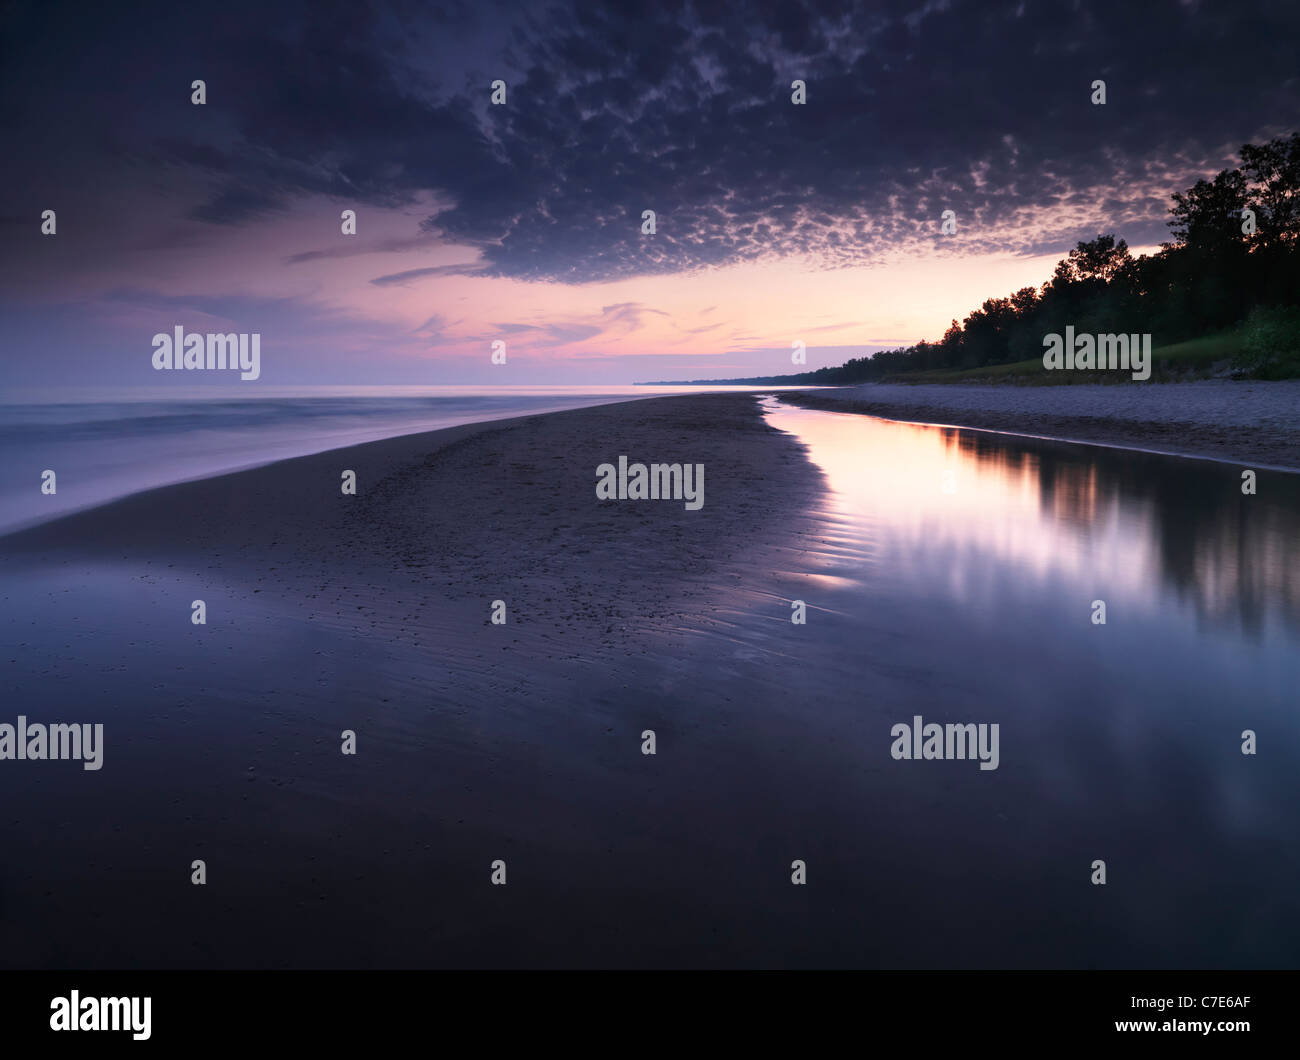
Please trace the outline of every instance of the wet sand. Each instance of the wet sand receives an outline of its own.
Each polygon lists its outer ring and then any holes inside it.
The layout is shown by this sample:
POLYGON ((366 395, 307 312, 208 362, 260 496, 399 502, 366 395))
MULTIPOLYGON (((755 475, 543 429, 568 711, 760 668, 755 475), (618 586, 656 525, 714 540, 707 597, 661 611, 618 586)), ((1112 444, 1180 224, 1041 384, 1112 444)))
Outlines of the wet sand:
MULTIPOLYGON (((86 773, 75 763, 6 763, 0 774, 8 855, 0 896, 6 967, 344 967, 708 963, 716 924, 676 913, 671 897, 716 858, 731 874, 726 836, 735 788, 746 789, 747 816, 775 800, 757 763, 783 710, 746 713, 745 690, 762 682, 762 635, 733 639, 732 625, 770 613, 772 665, 785 669, 789 605, 801 553, 814 549, 821 476, 790 437, 768 427, 750 395, 649 400, 401 437, 148 492, 0 540, 0 597, 9 712, 34 720, 105 723, 105 768, 86 773), (705 464, 705 506, 689 512, 680 501, 597 501, 596 465, 619 458, 705 464), (490 886, 490 863, 507 860, 508 886, 490 886), (190 885, 191 860, 207 861, 208 885, 190 885), (358 496, 340 495, 342 470, 357 471, 358 496), (659 755, 641 755, 642 731, 656 729, 659 755), (358 755, 340 754, 342 730, 357 732, 358 755), (492 600, 507 602, 507 625, 489 623, 492 600), (207 625, 191 625, 191 603, 206 601, 207 625)), ((787 885, 784 850, 771 880, 787 885)))

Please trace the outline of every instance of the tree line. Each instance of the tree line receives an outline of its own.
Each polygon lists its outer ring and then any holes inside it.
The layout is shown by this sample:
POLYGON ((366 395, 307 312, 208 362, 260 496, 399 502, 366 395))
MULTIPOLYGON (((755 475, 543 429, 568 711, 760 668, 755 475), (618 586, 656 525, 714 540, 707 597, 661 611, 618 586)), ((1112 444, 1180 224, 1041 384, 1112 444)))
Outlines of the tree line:
POLYGON ((1158 347, 1221 331, 1246 322, 1251 328, 1248 343, 1256 361, 1287 363, 1258 374, 1300 374, 1300 132, 1259 145, 1244 144, 1240 152, 1241 165, 1172 195, 1169 224, 1173 236, 1157 253, 1133 257, 1125 241, 1109 233, 1076 245, 1040 288, 1024 287, 1004 297, 990 298, 960 321, 954 319, 942 338, 850 360, 843 365, 792 375, 735 380, 728 383, 842 385, 910 372, 969 369, 1041 357, 1044 336, 1073 325, 1077 333, 1150 333, 1158 347))

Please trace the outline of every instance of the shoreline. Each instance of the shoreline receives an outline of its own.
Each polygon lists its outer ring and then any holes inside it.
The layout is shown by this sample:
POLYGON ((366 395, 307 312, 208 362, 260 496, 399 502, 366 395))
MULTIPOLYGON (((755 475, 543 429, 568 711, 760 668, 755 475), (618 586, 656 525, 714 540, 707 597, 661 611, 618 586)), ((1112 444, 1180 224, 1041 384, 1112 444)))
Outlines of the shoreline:
MULTIPOLYGON (((1069 951, 1086 965, 1282 963, 1280 943, 1243 941, 1176 951, 1159 925, 1134 937, 1133 917, 1185 875, 1182 856, 1147 865, 1149 885, 1100 921, 1066 888, 1042 893, 1038 880, 1069 876, 1098 822, 1114 828, 1116 858, 1132 861, 1185 776, 1201 777, 1224 758, 1212 724, 1139 794, 1127 788, 1101 806, 1071 778, 1120 776, 1133 751, 1192 717, 1217 717, 1219 688, 1260 688, 1267 677, 1202 650, 1178 686, 1152 699, 1151 651, 1182 660, 1217 621, 1235 645, 1263 602, 1268 622, 1296 594, 1258 575, 1287 551, 1286 489, 1263 492, 1258 532, 1244 536, 1231 472, 1039 447, 1033 459, 1001 459, 1016 446, 869 421, 817 417, 823 438, 772 426, 758 394, 655 398, 401 436, 146 492, 0 539, 0 626, 11 712, 34 723, 103 724, 102 769, 29 761, 0 767, 0 799, 23 811, 7 835, 4 968, 311 968, 1034 967, 1069 951), (995 773, 956 763, 912 768, 889 757, 891 727, 904 718, 940 716, 994 720, 1016 739, 995 773), (1064 545, 1047 555, 1106 557, 1114 541, 1137 541, 1142 582, 1115 584, 1111 600, 1132 633, 1060 658, 1086 620, 1095 564, 1024 565, 1042 529, 1064 545), (597 466, 620 457, 705 465, 705 503, 600 501, 597 466), (946 454, 967 469, 958 483, 994 487, 1002 474, 1043 503, 1011 504, 979 535, 936 482, 946 454), (829 491, 846 471, 818 448, 859 430, 847 473, 872 506, 856 513, 829 491), (943 903, 967 929, 920 941, 907 926, 943 903), (1045 773, 1065 745, 1093 748, 1062 783, 1045 773), (1011 860, 1011 883, 970 873, 993 848, 1011 860), (851 462, 889 435, 914 441, 859 469, 851 462), (1008 617, 1019 622, 1017 667, 987 664, 1006 650, 1008 617), (1146 586, 1167 601, 1161 617, 1125 606, 1146 586), (1187 564, 1206 551, 1247 557, 1223 571, 1187 564), (794 859, 807 859, 817 890, 790 887, 794 859), (1026 902, 1055 930, 1023 932, 1026 902), (341 495, 340 470, 356 470, 358 494, 341 495), (490 882, 497 861, 509 866, 509 888, 490 882), (951 879, 975 879, 952 908, 951 879), (193 887, 190 870, 202 859, 208 884, 193 887), (1133 823, 1133 801, 1153 808, 1133 823), (950 576, 976 571, 969 589, 950 576)), ((1213 866, 1234 866, 1231 830, 1188 838, 1213 866)), ((1250 767, 1250 783, 1284 790, 1290 759, 1250 767)), ((1238 903, 1226 904, 1215 938, 1239 923, 1238 903)), ((1285 818, 1263 814, 1259 828, 1282 830, 1285 818)), ((1206 886, 1232 883, 1224 868, 1206 886)))
MULTIPOLYGON (((357 532, 394 522, 392 511, 378 506, 438 481, 448 492, 475 492, 474 500, 496 505, 496 494, 517 492, 521 503, 552 511, 545 497, 557 488, 596 500, 597 466, 626 454, 629 460, 701 462, 727 468, 733 475, 710 477, 704 511, 686 511, 680 502, 603 509, 608 517, 626 510, 656 522, 713 524, 734 511, 745 511, 746 529, 757 530, 768 518, 754 519, 754 506, 742 494, 762 484, 781 498, 770 519, 784 523, 813 507, 822 486, 822 474, 805 460, 799 443, 765 422, 758 393, 658 396, 487 420, 371 440, 153 487, 0 533, 0 558, 64 559, 72 552, 88 558, 177 557, 200 551, 233 558, 266 534, 282 537, 292 527, 304 547, 334 534, 354 545, 357 532), (208 525, 214 512, 239 514, 238 534, 208 525), (564 464, 559 468, 530 468, 519 461, 542 454, 564 464), (356 472, 356 496, 341 495, 340 472, 356 472), (490 483, 473 474, 487 469, 493 474, 490 483)), ((423 518, 402 529, 426 528, 423 518)), ((454 505, 463 505, 467 497, 448 497, 454 505)))
POLYGON ((108 513, 113 523, 117 508, 166 491, 198 488, 298 462, 331 461, 353 454, 367 466, 381 467, 407 458, 426 443, 435 450, 495 429, 511 429, 529 420, 624 405, 717 398, 727 401, 753 400, 766 395, 797 407, 859 415, 949 429, 965 429, 1062 444, 1096 446, 1171 457, 1247 465, 1260 470, 1300 473, 1300 384, 1299 380, 1264 383, 1218 382, 1145 384, 1129 393, 1159 396, 1123 410, 1129 414, 1105 416, 1071 414, 1071 399, 1093 392, 1109 398, 1117 387, 1082 385, 1031 388, 964 384, 863 384, 807 390, 754 388, 743 393, 700 393, 622 398, 595 406, 533 412, 392 435, 169 482, 0 529, 0 550, 15 545, 25 550, 28 536, 51 533, 63 541, 63 524, 108 513), (1176 419, 1168 416, 1180 391, 1197 387, 1265 387, 1264 393, 1283 397, 1271 407, 1273 438, 1255 423, 1217 423, 1196 409, 1194 418, 1176 419), (1163 415, 1143 415, 1145 404, 1163 415))
POLYGON ((1173 457, 1203 459, 1300 474, 1300 381, 1262 383, 1214 382, 1146 384, 1123 394, 1121 402, 1114 401, 1116 386, 1086 385, 1022 388, 949 384, 874 384, 781 394, 778 399, 805 408, 867 415, 934 426, 988 431, 1059 443, 1096 445, 1173 457), (1235 396, 1251 398, 1246 407, 1230 405, 1228 387, 1239 388, 1235 396), (1205 402, 1208 397, 1224 403, 1216 409, 1205 402))
MULTIPOLYGON (((642 399, 461 425, 363 443, 155 488, 0 535, 0 577, 68 568, 84 572, 108 565, 147 578, 184 572, 191 596, 227 596, 227 608, 278 608, 283 615, 357 636, 385 632, 414 645, 447 636, 458 659, 477 658, 487 602, 513 595, 511 609, 557 623, 570 634, 588 633, 598 611, 605 619, 580 653, 591 663, 642 637, 717 628, 710 614, 746 609, 752 601, 746 583, 760 570, 783 578, 803 569, 820 533, 825 479, 796 439, 767 424, 758 395, 696 395, 642 399), (600 501, 597 468, 624 455, 630 460, 702 463, 708 468, 702 509, 688 510, 682 501, 600 501), (356 472, 356 496, 341 494, 341 472, 356 472)), ((521 652, 548 656, 547 634, 521 626, 513 636, 521 652)))
POLYGON ((787 597, 811 590, 802 554, 817 549, 823 476, 792 437, 766 424, 756 395, 696 395, 623 402, 397 437, 149 491, 0 538, 0 644, 7 646, 11 703, 32 721, 105 721, 105 769, 0 769, 0 799, 25 806, 26 828, 11 835, 10 863, 26 868, 7 882, 5 968, 131 966, 178 968, 594 966, 636 954, 636 965, 673 965, 697 950, 703 922, 657 902, 629 923, 644 866, 655 865, 665 894, 689 894, 700 863, 732 871, 716 845, 729 809, 725 793, 764 775, 764 738, 799 730, 782 709, 752 709, 789 652, 787 597), (619 458, 705 463, 705 504, 598 501, 597 465, 619 458), (615 844, 592 839, 621 833, 649 801, 683 815, 694 796, 705 800, 682 838, 654 824, 615 844), (49 929, 67 908, 115 909, 89 942, 49 929), (485 883, 495 857, 510 861, 510 902, 485 883), (81 838, 66 851, 41 839, 77 819, 81 838), (190 859, 207 858, 214 890, 188 886, 190 859), (642 731, 660 733, 662 758, 642 757, 642 731), (201 911, 203 929, 177 936, 173 923, 201 911), (574 876, 608 886, 597 908, 574 876), (357 496, 340 494, 340 469, 357 471, 357 496), (357 757, 340 754, 341 732, 356 732, 357 757), (190 622, 195 600, 206 601, 205 625, 190 622), (508 605, 505 624, 490 620, 497 599, 508 605), (596 917, 589 945, 572 933, 596 917))

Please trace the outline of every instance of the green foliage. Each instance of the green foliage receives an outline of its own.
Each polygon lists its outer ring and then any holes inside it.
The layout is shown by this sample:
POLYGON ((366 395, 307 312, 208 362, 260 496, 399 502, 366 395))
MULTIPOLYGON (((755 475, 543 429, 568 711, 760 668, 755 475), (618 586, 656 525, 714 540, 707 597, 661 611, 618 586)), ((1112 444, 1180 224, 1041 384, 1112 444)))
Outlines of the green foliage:
POLYGON ((1234 359, 1234 366, 1243 373, 1260 379, 1275 379, 1300 377, 1300 307, 1258 307, 1250 315, 1245 326, 1243 347, 1234 359))
MULTIPOLYGON (((1011 363, 988 365, 963 371, 907 371, 886 377, 881 381, 915 383, 1012 383, 1018 385, 1063 385, 1097 383, 1122 384, 1129 380, 1129 376, 1104 370, 1063 373, 1045 371, 1039 355, 1011 363)), ((1240 328, 1154 348, 1153 378, 1170 380, 1210 374, 1227 362, 1235 363, 1244 345, 1245 329, 1240 328)))

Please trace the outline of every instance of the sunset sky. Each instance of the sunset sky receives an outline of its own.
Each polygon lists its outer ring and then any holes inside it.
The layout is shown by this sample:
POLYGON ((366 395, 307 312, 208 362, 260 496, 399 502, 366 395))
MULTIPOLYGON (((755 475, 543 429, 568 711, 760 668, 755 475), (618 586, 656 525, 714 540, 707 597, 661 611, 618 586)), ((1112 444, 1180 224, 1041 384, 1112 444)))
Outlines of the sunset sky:
POLYGON ((940 334, 986 298, 1044 282, 1068 248, 1105 230, 1149 251, 1165 238, 1169 194, 1232 163, 1241 144, 1294 131, 1300 111, 1300 68, 1290 44, 1300 31, 1300 4, 1207 2, 838 4, 828 2, 583 4, 229 3, 6 5, 0 16, 0 189, 0 385, 152 385, 151 336, 174 329, 262 334, 262 383, 593 384, 791 372, 791 340, 806 342, 809 369, 940 334), (493 340, 507 342, 507 366, 489 364, 493 340), (41 235, 41 211, 57 211, 57 235, 41 235), (357 235, 340 233, 342 210, 357 211, 357 235), (791 104, 793 79, 807 82, 807 105, 791 104), (489 104, 493 80, 507 82, 507 103, 489 104), (956 211, 957 235, 940 234, 943 210, 956 211), (641 212, 656 211, 656 235, 641 235, 641 212), (194 79, 206 81, 207 104, 190 103, 194 79), (1093 80, 1106 81, 1107 104, 1091 104, 1093 80))

